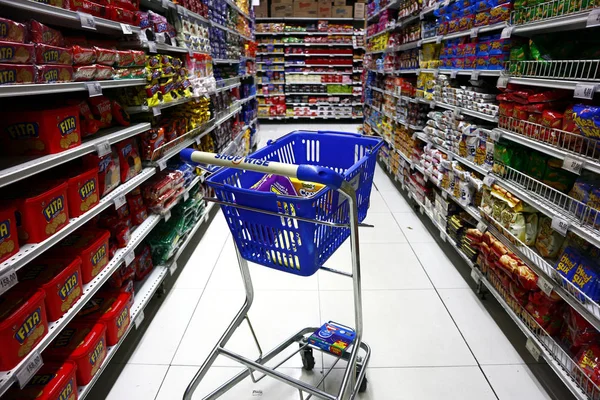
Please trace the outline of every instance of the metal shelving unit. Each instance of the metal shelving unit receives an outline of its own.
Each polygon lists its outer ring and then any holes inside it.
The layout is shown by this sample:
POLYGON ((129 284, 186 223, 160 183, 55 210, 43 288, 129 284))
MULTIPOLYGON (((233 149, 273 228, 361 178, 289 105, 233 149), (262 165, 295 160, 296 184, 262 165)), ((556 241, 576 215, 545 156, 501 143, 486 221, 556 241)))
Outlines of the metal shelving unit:
MULTIPOLYGON (((141 86, 146 84, 146 79, 143 78, 139 79, 129 79, 113 80, 82 82, 67 82, 61 83, 39 84, 4 85, 0 87, 0 98, 7 97, 23 96, 42 95, 83 91, 89 91, 90 86, 99 84, 102 90, 135 86, 141 86)), ((30 0, 21 0, 25 2, 30 0)))

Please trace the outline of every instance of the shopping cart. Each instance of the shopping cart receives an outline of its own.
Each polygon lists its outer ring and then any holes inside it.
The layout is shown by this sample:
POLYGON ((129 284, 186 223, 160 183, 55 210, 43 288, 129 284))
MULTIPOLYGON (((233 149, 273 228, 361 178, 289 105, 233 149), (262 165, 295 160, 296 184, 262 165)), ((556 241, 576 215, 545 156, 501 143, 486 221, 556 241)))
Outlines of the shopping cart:
POLYGON ((253 154, 252 158, 214 154, 184 149, 180 155, 186 162, 222 167, 207 180, 209 186, 213 188, 217 198, 209 200, 220 204, 235 242, 237 255, 246 293, 246 301, 186 389, 183 400, 190 400, 196 388, 218 356, 223 355, 240 363, 247 368, 208 395, 204 399, 216 399, 249 375, 254 383, 267 376, 280 380, 298 389, 301 400, 307 400, 313 396, 321 399, 338 400, 352 399, 366 388, 365 370, 370 356, 370 347, 361 340, 363 327, 358 227, 366 216, 378 150, 383 143, 380 139, 349 133, 322 131, 295 131, 273 142, 253 154), (315 364, 313 349, 322 350, 309 343, 308 339, 319 327, 310 327, 301 330, 264 355, 247 314, 252 304, 254 295, 247 260, 267 267, 302 276, 309 276, 321 269, 353 278, 355 321, 355 338, 352 344, 340 354, 315 386, 281 373, 276 369, 299 352, 305 369, 312 370, 315 364), (289 177, 327 186, 309 198, 286 196, 271 192, 261 192, 251 189, 266 173, 289 177), (260 354, 258 359, 253 360, 230 351, 225 346, 235 331, 246 320, 260 354), (322 266, 349 236, 351 240, 352 274, 322 266), (341 358, 348 362, 337 395, 330 394, 319 388, 341 358), (296 350, 272 367, 265 365, 295 343, 299 344, 296 350), (260 378, 255 378, 254 371, 264 373, 260 378))

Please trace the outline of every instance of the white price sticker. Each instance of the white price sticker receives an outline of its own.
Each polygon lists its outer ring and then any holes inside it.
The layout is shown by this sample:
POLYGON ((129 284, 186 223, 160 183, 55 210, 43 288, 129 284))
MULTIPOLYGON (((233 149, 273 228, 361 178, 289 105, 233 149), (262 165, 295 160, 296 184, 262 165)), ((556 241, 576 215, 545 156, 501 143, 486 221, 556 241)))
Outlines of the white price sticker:
POLYGON ((537 345, 535 344, 531 338, 528 338, 526 344, 526 349, 528 350, 535 360, 535 361, 539 361, 540 355, 541 355, 541 351, 537 345))
POLYGON ((412 136, 412 140, 418 139, 417 138, 417 133, 414 133, 412 136))
POLYGON ((406 187, 403 182, 401 186, 403 191, 406 191, 406 187))
POLYGON ((100 83, 101 82, 86 82, 85 84, 89 94, 89 97, 101 96, 102 94, 102 87, 100 83))
POLYGON ((447 239, 446 236, 445 232, 440 230, 440 237, 442 240, 442 241, 446 242, 447 239))
POLYGON ((430 108, 433 109, 434 109, 436 105, 435 101, 431 101, 429 104, 430 108))
POLYGON ((479 79, 480 71, 478 70, 473 70, 471 74, 471 78, 469 79, 473 80, 477 80, 479 79))
POLYGON ((173 262, 170 267, 169 270, 170 274, 173 275, 176 271, 178 267, 177 263, 175 262, 173 262))
POLYGON ((134 325, 136 329, 140 329, 139 328, 144 319, 144 313, 142 309, 138 314, 134 321, 134 325))
POLYGON ((512 32, 514 28, 513 26, 509 26, 504 28, 503 27, 500 38, 503 39, 507 39, 511 37, 512 32))
POLYGON ((447 192, 442 190, 442 198, 445 200, 449 199, 448 198, 448 194, 447 192))
POLYGON ((428 174, 424 174, 423 176, 424 178, 424 182, 427 183, 429 179, 428 174))
POLYGON ((16 285, 18 282, 16 271, 12 268, 9 269, 9 270, 0 275, 0 295, 4 293, 16 285))
POLYGON ((178 14, 183 15, 185 17, 189 16, 188 15, 188 9, 180 5, 177 5, 177 10, 178 14))
POLYGON ((481 279, 479 272, 474 268, 471 271, 471 276, 473 280, 474 280, 476 284, 479 284, 481 279))
POLYGON ((148 49, 150 53, 157 53, 157 47, 155 42, 153 41, 148 41, 148 49))
POLYGON ((554 216, 552 219, 551 226, 552 229, 564 236, 566 236, 567 233, 570 226, 569 221, 565 220, 558 216, 554 216))
POLYGON ((165 159, 160 159, 157 164, 160 171, 164 170, 167 166, 167 160, 165 159))
POLYGON ((128 266, 132 263, 135 258, 135 255, 133 251, 131 251, 125 255, 124 258, 125 265, 128 266))
POLYGON ((16 376, 20 388, 23 389, 34 375, 38 372, 43 365, 43 361, 41 356, 37 350, 32 352, 33 356, 24 366, 17 371, 16 376))
POLYGON ((489 137, 495 142, 499 141, 502 136, 502 132, 494 129, 490 131, 490 133, 489 137))
POLYGON ((589 99, 593 99, 596 89, 596 85, 594 84, 590 84, 578 83, 575 88, 574 91, 574 98, 589 99))
POLYGON ((436 44, 440 44, 443 38, 443 36, 437 36, 436 39, 436 44))
POLYGON ((183 197, 183 201, 187 201, 189 198, 189 192, 185 191, 187 192, 184 192, 183 197))
POLYGON ((506 88, 509 81, 509 77, 504 75, 502 75, 498 78, 497 83, 497 88, 506 88))
POLYGON ((161 3, 162 3, 162 7, 166 9, 170 8, 169 7, 169 5, 170 1, 168 0, 162 0, 161 3))
POLYGON ((90 15, 90 14, 79 11, 77 11, 77 14, 79 19, 81 23, 82 28, 84 28, 92 30, 96 30, 96 24, 94 16, 90 15))
POLYGON ((424 207, 420 207, 420 213, 423 214, 424 214, 424 207))
POLYGON ((572 158, 568 156, 567 155, 564 159, 562 167, 564 169, 579 175, 583 166, 583 161, 572 158))
POLYGON ((600 25, 600 8, 599 10, 598 8, 591 11, 590 12, 587 19, 586 27, 592 27, 600 25))
POLYGON ((553 284, 547 280, 540 276, 538 276, 538 280, 537 284, 540 289, 548 296, 550 296, 553 290, 553 284))
POLYGON ((166 223, 171 217, 171 212, 172 211, 168 210, 163 214, 164 220, 166 223))
POLYGON ((421 21, 423 21, 425 19, 425 15, 422 13, 421 12, 420 16, 419 16, 421 21))
POLYGON ((471 28, 470 34, 470 38, 476 38, 478 36, 479 28, 473 28, 472 30, 471 28))
POLYGON ((195 139, 195 141, 196 145, 200 145, 201 141, 201 136, 197 136, 195 139))
POLYGON ((458 72, 457 70, 452 70, 450 74, 451 79, 456 79, 458 72))
POLYGON ((125 195, 119 195, 114 199, 115 209, 119 209, 120 208, 124 205, 126 204, 126 200, 125 195))
POLYGON ((412 200, 412 192, 410 191, 409 190, 407 195, 410 201, 411 198, 412 200))
POLYGON ((121 29, 123 33, 123 34, 128 35, 133 34, 132 26, 128 24, 122 23, 120 23, 121 29))
POLYGON ((161 114, 161 108, 159 107, 153 107, 152 110, 153 116, 160 116, 161 114))
POLYGON ((488 175, 484 177, 483 182, 486 186, 490 187, 494 184, 495 180, 496 179, 492 176, 488 175))
POLYGON ((109 142, 107 141, 103 141, 105 142, 100 143, 95 146, 98 157, 103 157, 111 152, 111 147, 109 142))
POLYGON ((481 221, 477 224, 477 228, 480 232, 485 233, 487 231, 488 227, 485 222, 481 221))

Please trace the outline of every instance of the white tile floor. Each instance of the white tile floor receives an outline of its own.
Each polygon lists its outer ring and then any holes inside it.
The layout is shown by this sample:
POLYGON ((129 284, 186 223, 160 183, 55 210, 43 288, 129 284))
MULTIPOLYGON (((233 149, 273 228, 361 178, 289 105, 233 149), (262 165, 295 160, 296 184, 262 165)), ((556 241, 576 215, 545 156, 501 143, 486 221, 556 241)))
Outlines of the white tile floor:
MULTIPOLYGON (((361 228, 363 280, 364 339, 371 345, 373 351, 367 374, 369 381, 368 391, 358 398, 363 400, 512 399, 534 400, 566 397, 549 396, 530 369, 541 365, 527 365, 481 302, 433 237, 384 173, 378 169, 367 222, 376 228, 361 228)), ((131 342, 132 348, 117 355, 114 362, 122 369, 112 381, 101 380, 105 394, 100 389, 87 398, 180 400, 187 385, 241 305, 244 295, 232 241, 223 217, 218 213, 142 336, 131 342)), ((330 319, 353 326, 352 292, 349 280, 322 271, 309 278, 301 278, 252 265, 251 270, 255 291, 255 302, 249 314, 264 350, 270 348, 302 327, 316 326, 330 319)), ((298 391, 267 378, 256 384, 246 380, 222 398, 234 400, 262 398, 266 400, 298 399, 298 391)), ((240 370, 230 359, 220 358, 201 384, 193 399, 200 398, 240 370)), ((320 367, 331 362, 330 357, 317 357, 317 367, 310 374, 302 370, 299 357, 294 357, 284 364, 283 372, 313 382, 320 379, 320 367)), ((228 347, 251 357, 257 356, 248 327, 244 325, 233 337, 228 347)), ((286 125, 264 125, 260 133, 263 141, 302 126, 286 125)), ((349 269, 349 246, 345 245, 329 261, 330 267, 349 269)), ((326 380, 326 388, 331 391, 340 382, 342 370, 336 369, 326 380)), ((354 131, 356 126, 339 125, 334 129, 354 131)))

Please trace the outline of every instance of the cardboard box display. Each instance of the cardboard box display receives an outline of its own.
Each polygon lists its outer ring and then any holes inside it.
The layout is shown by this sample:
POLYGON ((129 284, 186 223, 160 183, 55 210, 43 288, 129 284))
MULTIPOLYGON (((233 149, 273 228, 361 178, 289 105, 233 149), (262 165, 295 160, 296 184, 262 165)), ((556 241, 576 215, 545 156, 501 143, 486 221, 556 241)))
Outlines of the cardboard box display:
POLYGON ((365 12, 366 10, 365 3, 355 3, 354 8, 354 18, 357 19, 364 19, 365 17, 365 12))
POLYGON ((255 16, 259 18, 265 18, 269 16, 269 10, 267 1, 261 1, 260 5, 254 7, 255 16))
POLYGON ((271 17, 292 17, 293 15, 293 7, 292 5, 284 4, 272 4, 271 7, 271 17))
POLYGON ((322 2, 324 3, 319 2, 318 4, 317 15, 319 17, 331 17, 332 10, 332 6, 331 3, 327 2, 322 2))
POLYGON ((333 7, 332 8, 332 18, 352 18, 353 16, 353 7, 351 6, 335 6, 333 7))
POLYGON ((293 17, 317 17, 318 11, 317 1, 311 0, 294 0, 293 11, 293 17))
POLYGON ((346 6, 346 0, 333 0, 333 6, 335 7, 342 6, 346 6))

